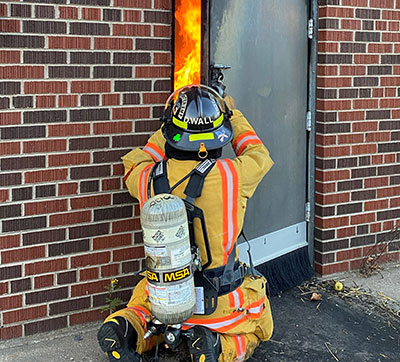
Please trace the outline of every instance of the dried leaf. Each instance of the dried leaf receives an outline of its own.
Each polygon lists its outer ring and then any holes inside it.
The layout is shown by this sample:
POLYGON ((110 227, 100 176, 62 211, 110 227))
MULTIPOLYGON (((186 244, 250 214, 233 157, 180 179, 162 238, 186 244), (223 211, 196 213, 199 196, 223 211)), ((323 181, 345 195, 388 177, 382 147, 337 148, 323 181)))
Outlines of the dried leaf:
POLYGON ((313 292, 312 297, 311 295, 310 301, 318 301, 322 299, 322 295, 316 292, 313 292))

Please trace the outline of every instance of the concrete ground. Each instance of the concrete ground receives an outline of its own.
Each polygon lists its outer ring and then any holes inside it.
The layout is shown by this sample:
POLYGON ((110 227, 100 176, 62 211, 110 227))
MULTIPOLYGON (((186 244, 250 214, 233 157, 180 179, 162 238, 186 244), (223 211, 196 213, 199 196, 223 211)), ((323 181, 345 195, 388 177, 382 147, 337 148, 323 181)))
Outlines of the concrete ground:
MULTIPOLYGON (((344 361, 358 362, 400 361, 400 263, 388 265, 379 273, 367 278, 362 277, 356 272, 334 275, 334 281, 321 279, 309 282, 273 297, 271 303, 275 325, 274 335, 271 340, 262 344, 255 352, 249 362, 264 361, 272 362, 311 361, 319 362, 344 361), (338 279, 344 283, 344 288, 340 293, 334 290, 333 285, 338 279), (315 301, 309 301, 313 292, 320 294, 322 299, 315 301)), ((108 360, 97 345, 96 332, 101 322, 97 322, 71 328, 14 340, 0 342, 0 362, 25 362, 80 361, 104 362, 108 360)), ((189 357, 180 353, 176 355, 161 348, 159 362, 170 361, 190 361, 189 357)), ((149 354, 144 357, 148 360, 153 356, 149 354)))

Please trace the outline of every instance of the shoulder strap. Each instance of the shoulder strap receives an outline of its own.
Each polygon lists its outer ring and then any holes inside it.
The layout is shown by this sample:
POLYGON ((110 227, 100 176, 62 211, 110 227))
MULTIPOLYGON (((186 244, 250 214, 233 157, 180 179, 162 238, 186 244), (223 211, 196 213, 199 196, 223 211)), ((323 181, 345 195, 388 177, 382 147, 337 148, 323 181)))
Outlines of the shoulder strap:
POLYGON ((163 160, 158 162, 153 166, 149 179, 147 190, 149 199, 151 196, 151 180, 153 180, 153 186, 154 194, 169 193, 170 187, 167 172, 166 162, 167 161, 163 160))
POLYGON ((193 170, 189 181, 184 191, 186 196, 186 200, 193 203, 196 198, 200 197, 204 184, 204 180, 216 163, 216 159, 206 159, 196 166, 197 167, 193 170))

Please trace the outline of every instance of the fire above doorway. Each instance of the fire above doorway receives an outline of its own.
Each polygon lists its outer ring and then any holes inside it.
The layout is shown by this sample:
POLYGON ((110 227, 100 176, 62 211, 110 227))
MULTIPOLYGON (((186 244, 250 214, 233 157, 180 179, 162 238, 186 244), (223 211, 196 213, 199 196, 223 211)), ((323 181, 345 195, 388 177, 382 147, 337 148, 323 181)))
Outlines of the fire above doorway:
POLYGON ((198 84, 201 80, 201 50, 202 46, 201 41, 202 33, 201 29, 202 11, 202 0, 175 0, 175 4, 174 57, 174 90, 189 84, 198 84))

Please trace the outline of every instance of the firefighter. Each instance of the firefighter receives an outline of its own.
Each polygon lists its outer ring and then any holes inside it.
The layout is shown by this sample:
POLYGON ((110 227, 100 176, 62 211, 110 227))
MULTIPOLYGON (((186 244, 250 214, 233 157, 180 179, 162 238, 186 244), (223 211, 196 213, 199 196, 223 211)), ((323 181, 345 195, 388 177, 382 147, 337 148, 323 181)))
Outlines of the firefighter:
MULTIPOLYGON (((244 267, 238 260, 237 239, 242 229, 247 200, 253 195, 257 186, 273 164, 268 151, 247 120, 235 106, 233 99, 229 95, 223 99, 211 88, 200 85, 190 85, 179 89, 170 96, 165 106, 162 128, 152 135, 143 149, 136 148, 123 157, 125 172, 124 180, 131 195, 139 201, 141 208, 148 198, 147 190, 152 169, 156 162, 166 160, 168 181, 173 186, 205 159, 217 159, 216 164, 205 178, 201 196, 195 199, 194 203, 203 210, 212 253, 212 263, 204 272, 207 277, 219 280, 218 301, 216 310, 210 315, 195 314, 183 323, 183 329, 193 328, 193 337, 188 343, 192 360, 196 362, 217 362, 243 361, 249 358, 260 342, 268 340, 272 336, 273 324, 269 301, 266 295, 266 279, 262 276, 245 274, 241 272, 244 267), (232 160, 221 158, 222 148, 230 142, 237 157, 232 160), (227 269, 232 270, 230 283, 223 283, 222 277, 227 269)), ((108 316, 97 334, 100 345, 111 361, 141 361, 141 354, 155 346, 156 338, 143 339, 152 312, 146 291, 146 277, 138 283, 126 308, 108 316)), ((206 259, 202 233, 195 224, 195 234, 202 260, 206 259)), ((183 199, 187 180, 171 192, 183 199)))

